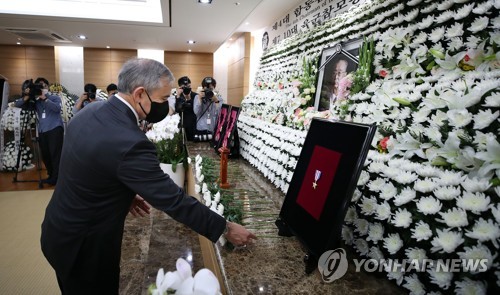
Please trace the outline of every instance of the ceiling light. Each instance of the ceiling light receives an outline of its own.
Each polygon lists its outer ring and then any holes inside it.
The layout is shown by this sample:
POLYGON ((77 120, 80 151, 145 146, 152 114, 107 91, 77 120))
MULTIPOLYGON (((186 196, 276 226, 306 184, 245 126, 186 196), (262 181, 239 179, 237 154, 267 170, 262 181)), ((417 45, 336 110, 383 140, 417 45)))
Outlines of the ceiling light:
POLYGON ((212 0, 198 0, 198 3, 205 4, 211 4, 212 2, 212 0))
POLYGON ((16 44, 19 45, 21 45, 21 42, 17 42, 16 44))
POLYGON ((234 4, 237 6, 241 4, 240 2, 235 2, 234 4))
POLYGON ((111 48, 109 47, 111 46, 106 46, 107 49, 111 48))
POLYGON ((188 52, 192 52, 191 48, 190 50, 189 48, 188 52))
POLYGON ((77 37, 82 40, 84 40, 88 38, 84 35, 78 35, 77 37))
POLYGON ((188 40, 187 43, 190 44, 194 44, 197 42, 193 40, 188 40))

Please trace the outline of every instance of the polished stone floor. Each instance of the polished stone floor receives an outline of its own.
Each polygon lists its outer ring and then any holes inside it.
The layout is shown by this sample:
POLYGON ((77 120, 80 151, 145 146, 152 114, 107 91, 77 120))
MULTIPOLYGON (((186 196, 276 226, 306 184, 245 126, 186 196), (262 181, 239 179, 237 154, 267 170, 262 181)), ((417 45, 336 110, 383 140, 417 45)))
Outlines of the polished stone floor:
MULTIPOLYGON (((242 159, 230 159, 228 169, 231 188, 244 203, 244 223, 246 227, 256 233, 259 238, 253 245, 245 249, 232 249, 216 244, 215 250, 222 271, 227 294, 402 294, 406 293, 392 281, 387 280, 385 276, 355 271, 352 261, 353 255, 349 248, 345 247, 348 253, 349 269, 345 276, 331 283, 325 283, 317 270, 307 276, 303 260, 305 253, 303 248, 295 237, 279 237, 274 222, 278 216, 284 197, 283 193, 277 189, 258 171, 242 159)), ((190 260, 195 271, 203 267, 203 261, 197 235, 191 230, 171 219, 162 212, 155 211, 149 217, 141 218, 128 217, 123 238, 120 294, 146 294, 147 287, 155 281, 157 271, 161 266, 167 271, 175 271, 175 261, 180 257, 190 260)), ((218 157, 206 143, 189 144, 190 156, 200 155, 217 159, 218 157)))

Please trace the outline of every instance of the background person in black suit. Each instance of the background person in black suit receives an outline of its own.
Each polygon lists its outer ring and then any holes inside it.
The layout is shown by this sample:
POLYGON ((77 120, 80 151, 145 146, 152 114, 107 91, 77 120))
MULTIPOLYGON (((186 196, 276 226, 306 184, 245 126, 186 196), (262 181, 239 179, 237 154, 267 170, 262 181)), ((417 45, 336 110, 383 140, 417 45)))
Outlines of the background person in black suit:
POLYGON ((145 201, 214 242, 224 233, 227 240, 236 245, 245 245, 257 238, 241 225, 229 222, 192 197, 187 195, 160 169, 154 144, 150 142, 138 126, 138 121, 144 119, 152 123, 161 121, 168 113, 168 103, 173 77, 169 69, 159 62, 148 59, 131 59, 123 65, 118 78, 118 94, 105 101, 90 104, 70 121, 67 129, 62 157, 60 178, 47 208, 42 226, 41 245, 44 255, 55 270, 62 294, 118 294, 122 234, 127 212, 149 213, 149 207, 145 201), (135 194, 142 196, 143 200, 135 194))
POLYGON ((192 141, 194 136, 196 126, 196 122, 197 118, 193 110, 193 103, 195 99, 198 99, 199 95, 195 92, 192 91, 191 84, 191 80, 187 76, 183 76, 178 80, 178 84, 179 88, 177 92, 178 95, 176 99, 175 107, 175 111, 181 115, 182 120, 181 127, 183 127, 186 135, 186 140, 192 141))

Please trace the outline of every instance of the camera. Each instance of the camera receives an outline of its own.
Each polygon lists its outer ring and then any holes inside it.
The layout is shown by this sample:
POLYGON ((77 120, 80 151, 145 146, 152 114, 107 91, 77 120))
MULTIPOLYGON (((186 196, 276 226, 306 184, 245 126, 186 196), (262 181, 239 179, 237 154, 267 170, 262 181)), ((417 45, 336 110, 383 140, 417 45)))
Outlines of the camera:
POLYGON ((42 95, 43 91, 43 84, 37 83, 33 83, 31 79, 28 84, 22 86, 25 86, 24 89, 28 89, 29 102, 34 102, 42 95))
POLYGON ((87 92, 87 97, 88 99, 92 99, 92 100, 96 99, 96 93, 91 92, 87 92))
POLYGON ((204 103, 208 102, 213 98, 214 94, 214 93, 210 88, 206 88, 202 91, 205 93, 205 97, 204 95, 203 100, 204 103))
POLYGON ((183 92, 183 94, 187 95, 191 92, 192 88, 187 86, 182 86, 183 92))

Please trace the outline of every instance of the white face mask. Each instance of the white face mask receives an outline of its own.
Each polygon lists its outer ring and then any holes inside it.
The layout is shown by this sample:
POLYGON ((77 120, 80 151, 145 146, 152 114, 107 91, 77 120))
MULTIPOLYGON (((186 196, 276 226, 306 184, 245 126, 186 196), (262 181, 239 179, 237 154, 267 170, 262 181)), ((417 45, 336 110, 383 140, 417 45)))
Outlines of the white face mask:
POLYGON ((42 89, 42 95, 46 95, 48 92, 48 90, 46 89, 42 89))

